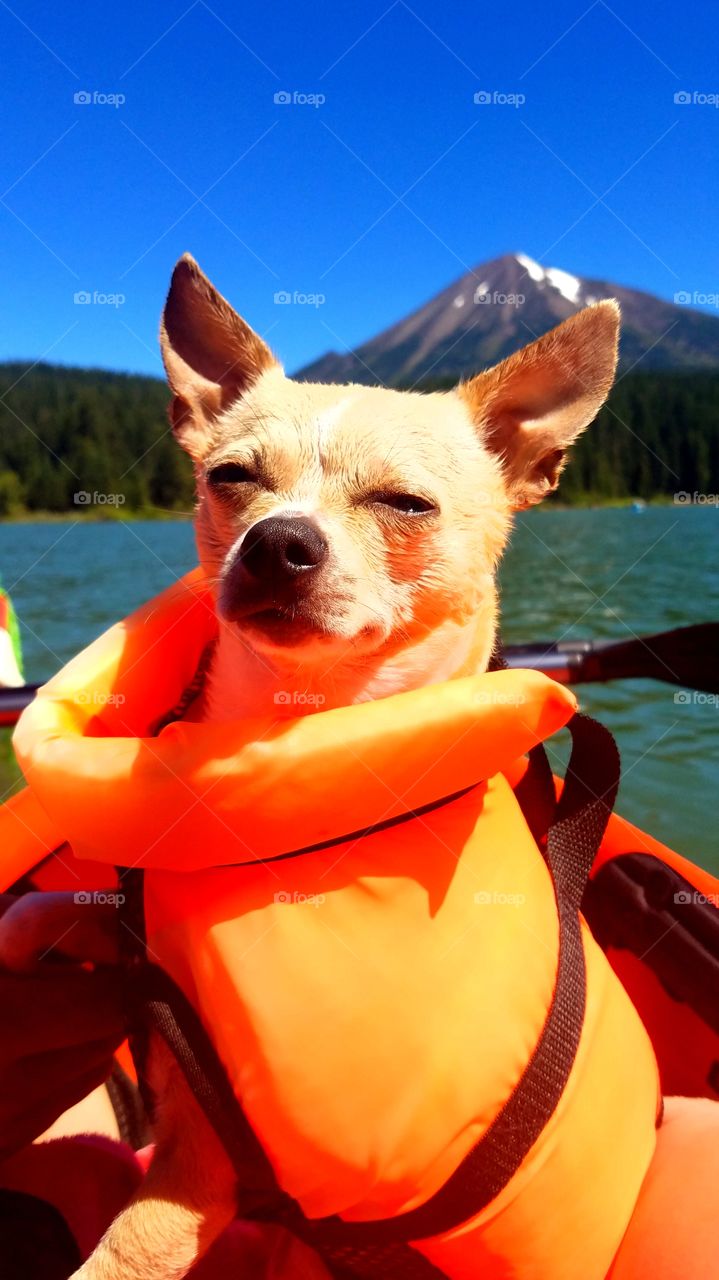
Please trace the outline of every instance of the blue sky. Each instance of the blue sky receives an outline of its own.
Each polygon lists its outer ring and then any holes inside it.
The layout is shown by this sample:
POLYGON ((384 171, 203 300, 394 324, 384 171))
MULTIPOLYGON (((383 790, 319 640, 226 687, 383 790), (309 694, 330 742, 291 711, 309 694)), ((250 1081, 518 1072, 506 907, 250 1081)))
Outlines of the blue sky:
POLYGON ((0 359, 35 358, 159 374, 157 323, 172 264, 187 249, 293 370, 328 348, 349 349, 412 309, 470 267, 505 251, 522 250, 548 265, 641 287, 670 299, 679 290, 717 293, 718 109, 701 96, 719 95, 717 5, 559 0, 554 5, 404 2, 233 5, 227 0, 72 5, 0 0, 2 147, 0 166, 2 265, 0 359), (324 297, 323 303, 276 304, 279 291, 324 297), (475 104, 477 91, 526 99, 475 104), (77 291, 123 301, 74 303, 77 291), (316 99, 275 103, 276 93, 316 99), (700 100, 676 104, 674 94, 684 91, 700 100), (102 98, 123 95, 120 106, 102 98))

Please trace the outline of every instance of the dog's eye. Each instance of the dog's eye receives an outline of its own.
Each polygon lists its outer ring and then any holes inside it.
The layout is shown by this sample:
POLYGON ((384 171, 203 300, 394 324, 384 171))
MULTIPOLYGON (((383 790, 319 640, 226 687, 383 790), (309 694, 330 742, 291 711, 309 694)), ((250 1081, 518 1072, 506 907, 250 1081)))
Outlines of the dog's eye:
POLYGON ((254 477, 248 468, 239 463, 227 462, 211 468, 207 475, 208 484, 213 487, 228 485, 236 485, 246 483, 254 483, 254 477))
POLYGON ((429 500, 418 495, 396 492, 389 492, 385 493, 379 493, 373 496, 373 501, 403 514, 412 515, 419 515, 437 511, 436 505, 429 500))

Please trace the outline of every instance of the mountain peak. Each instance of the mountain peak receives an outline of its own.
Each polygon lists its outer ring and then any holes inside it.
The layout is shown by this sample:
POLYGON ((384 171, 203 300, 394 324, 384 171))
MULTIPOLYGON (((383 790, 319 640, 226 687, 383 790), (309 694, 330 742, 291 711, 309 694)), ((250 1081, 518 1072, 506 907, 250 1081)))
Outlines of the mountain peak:
POLYGON ((616 298, 622 307, 622 334, 620 357, 625 367, 641 363, 642 369, 673 368, 696 369, 719 368, 719 318, 661 300, 646 293, 603 281, 578 276, 561 268, 544 266, 524 252, 508 253, 482 263, 446 287, 417 310, 359 347, 356 354, 328 353, 296 375, 299 379, 335 382, 381 382, 391 385, 412 385, 427 379, 456 379, 495 364, 581 309, 602 299, 616 298))
POLYGON ((580 305, 582 289, 582 283, 579 277, 573 275, 561 269, 552 267, 544 268, 533 259, 523 254, 514 254, 515 259, 533 281, 540 285, 547 284, 551 287, 556 289, 570 302, 575 305, 580 305))

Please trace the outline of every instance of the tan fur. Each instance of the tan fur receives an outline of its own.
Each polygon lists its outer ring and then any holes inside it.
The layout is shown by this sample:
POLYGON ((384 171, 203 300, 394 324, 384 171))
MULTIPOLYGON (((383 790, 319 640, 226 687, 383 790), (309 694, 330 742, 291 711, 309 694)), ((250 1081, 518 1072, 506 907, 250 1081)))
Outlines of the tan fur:
MULTIPOLYGON (((597 412, 611 384, 616 360, 618 309, 613 302, 588 308, 521 353, 452 392, 423 395, 375 388, 298 384, 287 379, 261 339, 237 316, 188 257, 175 270, 161 330, 163 356, 174 398, 171 417, 178 440, 195 462, 198 498, 196 529, 200 560, 215 588, 219 611, 219 641, 203 698, 193 715, 210 720, 268 713, 278 689, 315 692, 324 700, 291 706, 289 714, 369 699, 486 668, 494 644, 497 608, 494 575, 509 533, 513 510, 537 501, 556 484, 566 448, 597 412), (278 513, 310 516, 329 543, 328 558, 293 613, 298 633, 281 641, 251 613, 237 621, 222 616, 222 592, 243 538, 258 522, 278 513), (227 463, 241 464, 252 478, 215 492, 208 477, 214 468, 227 463), (432 513, 402 514, 382 499, 399 493, 417 495, 433 504, 432 513)), ((85 1280, 180 1280, 232 1215, 233 1176, 227 1159, 163 1047, 155 1043, 150 1064, 151 1081, 162 1100, 155 1158, 140 1195, 123 1213, 78 1276, 85 1280)), ((303 1274, 288 1263, 287 1276, 303 1274)))
POLYGON ((177 263, 161 324, 161 348, 169 382, 174 394, 170 409, 170 418, 177 437, 190 454, 201 453, 204 435, 214 417, 245 390, 261 369, 272 367, 274 357, 259 336, 244 322, 210 283, 190 255, 186 253, 177 263))
POLYGON ((206 1120, 163 1041, 153 1035, 151 1051, 151 1084, 158 1101, 155 1138, 156 1153, 139 1191, 117 1217, 90 1258, 74 1275, 73 1280, 181 1280, 232 1220, 236 1212, 234 1173, 220 1141, 206 1120))
POLYGON ((247 680, 224 683, 213 717, 252 713, 270 704, 277 687, 322 692, 327 705, 341 705, 424 683, 436 666, 439 678, 448 678, 447 654, 456 652, 462 660, 471 648, 478 613, 484 611, 486 644, 491 649, 495 611, 493 573, 508 531, 510 515, 497 462, 483 450, 456 396, 407 397, 379 389, 355 387, 337 424, 323 443, 316 423, 339 396, 339 388, 291 383, 276 369, 263 373, 249 393, 220 416, 208 438, 198 477, 197 539, 201 562, 214 581, 222 579, 228 552, 256 522, 278 511, 312 514, 329 540, 332 553, 311 597, 299 606, 317 629, 291 650, 278 650, 263 632, 223 623, 218 665, 226 648, 247 672, 247 680), (239 492, 225 504, 212 499, 204 476, 208 469, 229 460, 255 464, 261 456, 268 486, 239 492), (440 519, 404 519, 363 499, 374 490, 386 487, 438 498, 440 519), (422 444, 440 421, 446 438, 438 437, 431 458, 422 458, 422 444), (252 693, 253 705, 237 706, 233 691, 252 693), (470 491, 467 479, 475 467, 482 490, 470 491), (478 566, 470 582, 466 577, 467 563, 478 566))
POLYGON ((620 309, 612 299, 581 311, 558 327, 491 370, 481 374, 458 388, 488 448, 501 458, 508 492, 515 510, 535 504, 557 487, 567 448, 596 416, 612 385, 616 368, 620 309))

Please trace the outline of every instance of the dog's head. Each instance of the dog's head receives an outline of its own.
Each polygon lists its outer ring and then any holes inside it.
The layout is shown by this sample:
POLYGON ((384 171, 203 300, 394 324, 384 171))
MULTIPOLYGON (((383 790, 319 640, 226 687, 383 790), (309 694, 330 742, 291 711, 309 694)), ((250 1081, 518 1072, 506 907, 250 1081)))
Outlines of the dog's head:
POLYGON ((194 460, 198 495, 197 534, 201 563, 215 586, 219 616, 240 630, 245 643, 262 655, 328 665, 372 654, 375 661, 421 644, 428 636, 456 636, 470 628, 480 636, 473 649, 476 667, 486 664, 494 639, 495 609, 494 573, 510 528, 512 512, 535 503, 556 487, 567 448, 597 413, 612 383, 616 359, 619 308, 611 301, 589 307, 503 363, 448 392, 425 394, 372 387, 305 384, 288 379, 264 342, 221 297, 189 256, 176 266, 160 330, 163 356, 172 392, 171 419, 175 436, 194 460))

